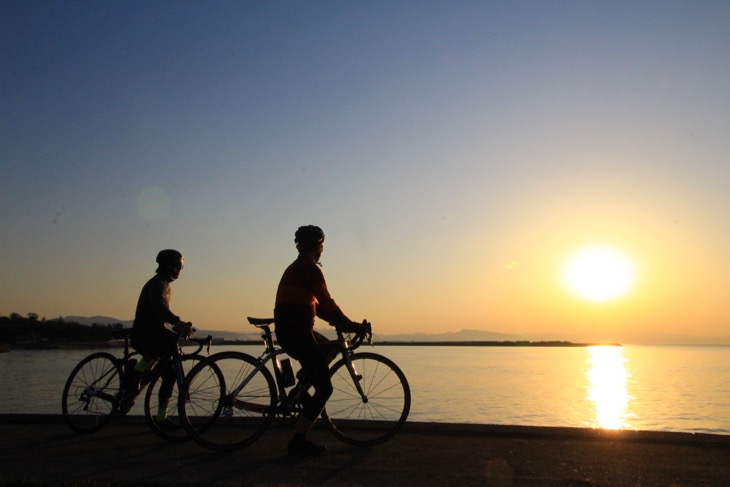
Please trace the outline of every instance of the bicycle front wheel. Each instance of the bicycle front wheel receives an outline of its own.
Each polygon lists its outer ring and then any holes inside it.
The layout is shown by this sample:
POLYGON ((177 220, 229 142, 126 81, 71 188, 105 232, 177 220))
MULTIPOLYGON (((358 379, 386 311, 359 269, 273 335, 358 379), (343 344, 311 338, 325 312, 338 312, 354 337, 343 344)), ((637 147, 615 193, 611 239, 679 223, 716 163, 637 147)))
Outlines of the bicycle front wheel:
POLYGON ((71 429, 82 434, 95 432, 108 423, 117 408, 117 399, 122 387, 122 371, 119 359, 110 354, 103 351, 89 355, 78 363, 71 373, 64 387, 62 398, 62 412, 64 420, 71 429))
POLYGON ((179 402, 179 416, 188 434, 199 444, 210 449, 224 451, 245 447, 257 440, 269 426, 274 416, 277 397, 274 379, 268 369, 259 365, 256 359, 244 353, 231 351, 217 353, 201 362, 192 369, 186 378, 183 390, 186 395, 186 401, 179 402))
POLYGON ((411 397, 409 385, 405 376, 395 363, 383 356, 372 353, 357 353, 352 355, 352 364, 355 369, 351 372, 343 358, 330 369, 333 393, 326 405, 326 411, 330 421, 325 423, 335 436, 343 442, 360 447, 372 446, 382 443, 395 435, 405 422, 410 411, 411 397))
POLYGON ((163 439, 174 442, 182 442, 190 439, 178 416, 178 401, 183 400, 179 393, 182 383, 178 381, 183 379, 197 363, 204 358, 196 355, 190 355, 179 358, 183 374, 181 378, 175 377, 173 381, 171 395, 168 402, 164 397, 160 399, 160 389, 163 385, 163 375, 166 368, 172 366, 172 362, 167 362, 167 367, 163 364, 155 370, 147 388, 144 404, 145 418, 152 431, 163 439), (166 416, 167 421, 160 422, 161 414, 166 416))

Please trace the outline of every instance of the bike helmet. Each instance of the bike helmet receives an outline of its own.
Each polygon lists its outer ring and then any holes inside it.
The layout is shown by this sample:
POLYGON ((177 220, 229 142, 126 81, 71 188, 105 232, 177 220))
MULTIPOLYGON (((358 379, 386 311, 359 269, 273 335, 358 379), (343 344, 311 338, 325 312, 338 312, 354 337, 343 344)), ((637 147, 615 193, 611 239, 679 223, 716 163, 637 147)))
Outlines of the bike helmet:
POLYGON ((161 270, 168 270, 173 268, 177 265, 181 263, 182 255, 179 251, 171 249, 166 249, 159 252, 156 258, 156 262, 158 263, 158 272, 161 270))
POLYGON ((325 238, 324 233, 320 227, 312 225, 300 226, 295 233, 295 242, 300 249, 309 249, 314 247, 318 244, 324 242, 325 238))

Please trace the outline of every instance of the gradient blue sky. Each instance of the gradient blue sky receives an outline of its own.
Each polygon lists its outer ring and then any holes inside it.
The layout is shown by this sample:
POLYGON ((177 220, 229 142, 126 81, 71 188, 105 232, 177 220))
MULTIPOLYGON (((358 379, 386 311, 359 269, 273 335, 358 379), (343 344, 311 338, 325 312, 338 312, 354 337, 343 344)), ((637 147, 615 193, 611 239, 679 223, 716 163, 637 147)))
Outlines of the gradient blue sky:
POLYGON ((184 252, 187 266, 173 288, 173 310, 202 328, 248 331, 243 317, 271 315, 278 277, 295 256, 292 233, 301 224, 320 224, 328 235, 323 268, 335 299, 353 319, 369 318, 381 334, 458 331, 464 328, 514 333, 564 333, 577 338, 620 340, 631 330, 725 336, 729 331, 730 249, 730 96, 730 3, 724 1, 560 2, 178 2, 5 1, 0 4, 0 158, 3 182, 0 197, 0 314, 35 312, 47 318, 68 315, 105 315, 131 320, 140 287, 153 272, 156 251, 170 246, 184 252), (597 305, 574 296, 560 284, 560 266, 576 249, 593 243, 612 245, 631 257, 638 268, 636 287, 622 299, 597 305))

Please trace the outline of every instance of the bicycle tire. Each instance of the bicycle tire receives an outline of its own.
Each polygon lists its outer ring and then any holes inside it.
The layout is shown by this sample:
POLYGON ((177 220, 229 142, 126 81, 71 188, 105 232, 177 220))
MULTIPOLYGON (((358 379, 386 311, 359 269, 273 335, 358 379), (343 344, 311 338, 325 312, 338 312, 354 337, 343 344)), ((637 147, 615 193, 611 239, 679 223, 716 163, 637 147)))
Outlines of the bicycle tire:
POLYGON ((186 378, 183 389, 187 395, 187 401, 179 403, 179 416, 187 432, 198 444, 209 449, 220 451, 229 451, 245 447, 257 440, 268 428, 274 417, 277 396, 275 382, 269 370, 264 367, 257 370, 258 362, 255 358, 242 352, 226 351, 213 355, 197 364, 190 372, 186 378), (232 392, 250 373, 255 373, 247 385, 234 398, 232 392))
MULTIPOLYGON (((183 426, 178 415, 178 402, 182 396, 178 392, 180 388, 176 378, 172 392, 171 401, 168 407, 167 418, 169 421, 168 425, 169 429, 162 429, 156 420, 158 412, 159 404, 159 390, 162 383, 161 377, 163 372, 163 367, 157 367, 154 372, 148 384, 144 402, 144 411, 146 420, 152 431, 158 436, 168 441, 175 442, 183 442, 189 440, 190 438, 183 426)), ((187 375, 193 367, 199 363, 204 357, 193 355, 188 355, 180 357, 180 362, 183 368, 183 378, 187 375)))
POLYGON ((411 398, 410 387, 404 374, 396 364, 386 357, 373 353, 354 353, 351 360, 360 376, 359 382, 365 395, 365 400, 361 397, 343 359, 334 364, 330 370, 333 392, 326 405, 326 413, 329 418, 325 423, 335 437, 348 444, 360 447, 374 446, 385 442, 397 433, 406 421, 410 410, 411 398))
POLYGON ((86 357, 77 364, 70 374, 63 389, 62 400, 62 414, 66 423, 73 431, 83 434, 87 434, 97 431, 107 424, 118 409, 117 399, 123 385, 123 374, 120 360, 108 352, 97 352, 86 357))

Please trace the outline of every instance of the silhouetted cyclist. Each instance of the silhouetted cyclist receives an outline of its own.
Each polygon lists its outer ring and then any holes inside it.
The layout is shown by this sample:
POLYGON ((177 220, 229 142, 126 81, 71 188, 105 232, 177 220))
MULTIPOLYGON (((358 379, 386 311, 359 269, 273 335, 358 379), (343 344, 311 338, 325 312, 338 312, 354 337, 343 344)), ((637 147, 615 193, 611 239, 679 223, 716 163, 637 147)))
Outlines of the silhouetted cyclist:
POLYGON ((302 413, 296 423, 293 437, 288 444, 288 454, 294 456, 317 456, 326 452, 325 446, 315 444, 306 438, 317 418, 322 414, 326 403, 333 391, 329 373, 329 363, 337 353, 337 345, 313 330, 316 316, 346 332, 356 332, 364 328, 364 324, 356 323, 347 318, 330 295, 319 263, 324 246, 325 235, 319 226, 301 226, 295 233, 295 241, 299 254, 297 258, 285 271, 277 289, 275 309, 275 331, 278 343, 289 356, 299 361, 302 369, 314 389, 314 395, 304 397, 302 413))
MULTIPOLYGON (((171 357, 176 351, 178 336, 189 337, 192 331, 192 324, 183 321, 170 310, 171 294, 170 283, 179 278, 185 258, 177 250, 167 249, 159 252, 156 259, 158 266, 156 273, 143 287, 138 300, 132 332, 132 346, 141 356, 134 368, 133 376, 129 386, 129 395, 126 403, 127 411, 140 391, 142 374, 163 358, 171 357)), ((159 391, 159 407, 156 420, 162 429, 175 429, 179 427, 166 419, 175 381, 174 371, 170 362, 168 370, 163 371, 161 385, 159 391)))

